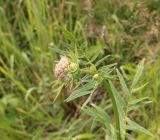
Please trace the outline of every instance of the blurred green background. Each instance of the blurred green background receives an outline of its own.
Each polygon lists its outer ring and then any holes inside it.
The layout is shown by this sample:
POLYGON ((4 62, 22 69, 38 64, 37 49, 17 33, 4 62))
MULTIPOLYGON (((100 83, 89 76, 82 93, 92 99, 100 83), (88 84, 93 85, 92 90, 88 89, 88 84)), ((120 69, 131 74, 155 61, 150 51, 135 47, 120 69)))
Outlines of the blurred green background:
MULTIPOLYGON (((127 72, 127 79, 132 79, 135 73, 135 69, 140 60, 145 59, 145 69, 140 82, 149 84, 133 97, 138 98, 148 96, 150 100, 146 103, 135 106, 135 110, 128 115, 133 118, 140 124, 152 132, 156 136, 153 138, 140 133, 131 133, 132 137, 128 139, 145 140, 160 140, 160 46, 160 0, 126 0, 122 1, 118 0, 0 0, 0 140, 78 140, 82 139, 87 140, 104 140, 105 133, 98 123, 93 123, 91 118, 78 109, 79 102, 67 103, 63 101, 66 97, 64 90, 57 100, 53 102, 57 91, 51 86, 54 79, 53 68, 60 55, 67 51, 72 53, 76 46, 80 51, 82 47, 88 51, 88 56, 98 56, 99 59, 106 55, 111 55, 115 58, 109 58, 109 61, 117 62, 119 66, 127 72)), ((108 98, 100 94, 95 101, 100 106, 104 108, 110 105, 108 98)))

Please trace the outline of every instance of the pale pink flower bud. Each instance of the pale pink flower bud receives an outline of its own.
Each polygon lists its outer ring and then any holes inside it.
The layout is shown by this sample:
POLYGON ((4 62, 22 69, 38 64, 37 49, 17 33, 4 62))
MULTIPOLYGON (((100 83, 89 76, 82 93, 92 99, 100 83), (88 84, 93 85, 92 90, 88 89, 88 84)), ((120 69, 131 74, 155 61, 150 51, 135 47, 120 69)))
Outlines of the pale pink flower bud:
POLYGON ((62 80, 69 69, 70 62, 69 61, 67 57, 63 56, 62 56, 60 60, 55 66, 54 73, 56 78, 60 80, 62 80))

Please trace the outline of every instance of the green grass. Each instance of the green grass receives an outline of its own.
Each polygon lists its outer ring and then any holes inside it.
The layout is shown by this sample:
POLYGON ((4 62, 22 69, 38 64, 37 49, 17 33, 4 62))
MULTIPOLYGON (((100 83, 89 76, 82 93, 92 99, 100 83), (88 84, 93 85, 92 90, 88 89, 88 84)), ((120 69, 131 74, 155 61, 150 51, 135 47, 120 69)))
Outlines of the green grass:
POLYGON ((92 0, 91 4, 89 0, 52 0, 12 0, 0 0, 0 135, 2 140, 20 140, 24 139, 29 140, 94 140, 106 140, 109 134, 113 136, 112 139, 122 139, 151 140, 160 140, 160 122, 159 118, 160 112, 159 105, 160 95, 159 91, 160 87, 160 74, 159 70, 160 64, 160 29, 160 0, 145 0, 137 1, 127 0, 123 1, 115 0, 92 0), (76 68, 70 73, 72 78, 67 84, 57 80, 54 75, 54 68, 61 55, 66 55, 76 68), (143 67, 141 64, 138 72, 136 66, 145 58, 143 67), (123 108, 122 99, 128 105, 123 108), (143 133, 150 134, 150 131, 155 137, 151 137, 143 133), (90 84, 90 81, 96 81, 97 85, 90 84), (125 131, 121 138, 121 129, 125 131), (127 118, 134 120, 136 124, 127 118), (144 129, 138 125, 140 125, 147 129, 144 129), (122 120, 125 115, 125 121, 122 120), (123 111, 126 111, 124 116, 123 111))

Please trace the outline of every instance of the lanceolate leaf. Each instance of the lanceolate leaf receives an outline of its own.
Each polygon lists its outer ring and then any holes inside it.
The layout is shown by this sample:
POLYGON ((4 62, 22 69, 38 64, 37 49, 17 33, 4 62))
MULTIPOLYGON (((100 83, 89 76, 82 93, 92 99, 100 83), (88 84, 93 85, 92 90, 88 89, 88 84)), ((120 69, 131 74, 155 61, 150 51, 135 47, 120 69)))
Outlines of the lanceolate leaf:
POLYGON ((88 139, 92 139, 96 136, 94 134, 88 133, 84 133, 80 134, 74 137, 72 140, 79 140, 88 139))
POLYGON ((148 86, 148 82, 139 87, 135 88, 131 90, 131 93, 134 93, 139 91, 145 87, 147 84, 148 86))
POLYGON ((97 87, 96 81, 90 80, 88 83, 82 86, 71 93, 71 95, 65 100, 68 102, 77 98, 91 93, 94 92, 94 91, 97 87))
POLYGON ((118 63, 113 63, 115 64, 109 64, 111 65, 104 66, 98 69, 99 73, 104 77, 102 78, 109 79, 115 79, 115 76, 113 75, 111 75, 111 71, 112 73, 115 68, 115 65, 118 63))
MULTIPOLYGON (((117 129, 118 133, 117 131, 118 135, 117 134, 119 140, 120 139, 123 137, 123 133, 125 122, 124 123, 125 114, 123 109, 125 104, 123 98, 122 99, 119 93, 116 89, 112 82, 110 81, 109 80, 110 89, 111 87, 111 92, 109 93, 112 101, 114 111, 115 115, 116 123, 116 127, 118 130, 117 129)), ((108 88, 107 86, 106 88, 108 88)))
POLYGON ((121 74, 118 70, 119 69, 116 69, 120 82, 125 94, 128 95, 129 95, 129 90, 122 75, 121 74))
POLYGON ((96 63, 95 65, 98 66, 103 62, 109 57, 111 56, 109 55, 108 55, 104 57, 97 62, 96 63))
POLYGON ((76 43, 77 41, 74 35, 70 32, 64 27, 61 28, 64 35, 67 39, 71 41, 76 43))
POLYGON ((147 134, 145 135, 153 136, 153 134, 149 131, 135 122, 131 120, 128 118, 127 119, 127 124, 128 122, 127 129, 130 130, 137 131, 147 134))
POLYGON ((95 120, 100 122, 105 125, 106 129, 110 131, 107 132, 110 132, 111 126, 111 121, 110 117, 107 113, 107 112, 104 111, 104 110, 97 106, 93 104, 91 105, 94 107, 86 107, 83 109, 86 113, 87 114, 93 117, 95 120))
POLYGON ((140 78, 140 77, 142 74, 144 67, 144 59, 143 59, 138 66, 137 71, 133 80, 131 87, 132 88, 136 85, 140 78))
POLYGON ((129 102, 129 105, 134 105, 141 102, 149 99, 149 97, 141 97, 143 98, 136 99, 129 102))

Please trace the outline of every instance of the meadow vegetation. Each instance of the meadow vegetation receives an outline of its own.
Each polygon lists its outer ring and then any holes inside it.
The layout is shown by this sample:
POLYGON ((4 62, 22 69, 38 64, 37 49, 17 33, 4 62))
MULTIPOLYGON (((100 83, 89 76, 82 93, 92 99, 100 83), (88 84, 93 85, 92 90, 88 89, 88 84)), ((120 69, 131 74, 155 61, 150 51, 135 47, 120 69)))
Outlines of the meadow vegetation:
POLYGON ((160 140, 160 32, 160 0, 54 0, 0 0, 0 139, 4 140, 160 140))

